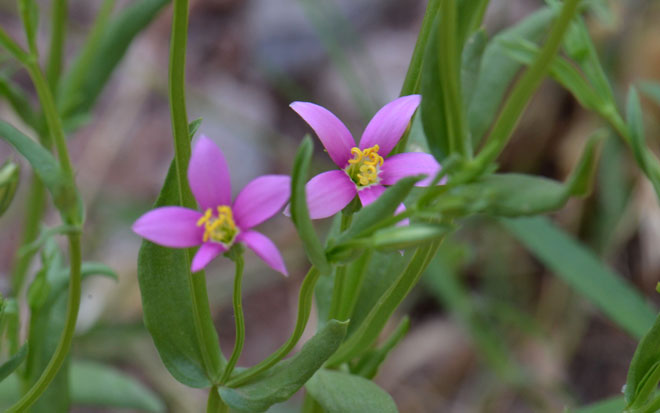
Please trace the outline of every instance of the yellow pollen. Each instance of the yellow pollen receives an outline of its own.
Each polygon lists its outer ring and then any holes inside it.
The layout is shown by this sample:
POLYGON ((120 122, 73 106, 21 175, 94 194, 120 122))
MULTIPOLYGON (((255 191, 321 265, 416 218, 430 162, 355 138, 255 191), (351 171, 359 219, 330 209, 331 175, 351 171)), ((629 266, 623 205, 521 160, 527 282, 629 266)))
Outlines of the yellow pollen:
POLYGON ((232 211, 229 206, 224 205, 217 207, 217 216, 214 216, 212 208, 208 208, 202 217, 198 220, 197 225, 198 227, 204 226, 204 230, 203 241, 206 242, 210 240, 227 246, 231 245, 239 231, 235 224, 232 211))
POLYGON ((351 154, 353 155, 353 159, 348 160, 349 165, 345 171, 349 176, 358 186, 363 187, 378 183, 380 179, 379 178, 380 168, 383 164, 384 160, 378 153, 379 145, 373 145, 375 146, 362 150, 356 147, 351 149, 351 154))

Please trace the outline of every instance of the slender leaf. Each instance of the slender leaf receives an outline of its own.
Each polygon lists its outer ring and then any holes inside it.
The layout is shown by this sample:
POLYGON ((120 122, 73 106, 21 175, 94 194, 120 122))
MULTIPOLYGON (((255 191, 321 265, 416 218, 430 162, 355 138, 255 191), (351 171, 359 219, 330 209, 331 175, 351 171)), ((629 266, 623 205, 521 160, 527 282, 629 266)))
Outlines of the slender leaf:
POLYGON ((615 396, 580 408, 568 410, 568 413, 621 413, 626 406, 624 396, 615 396))
POLYGON ((468 105, 474 93, 479 74, 481 61, 484 53, 487 42, 487 36, 485 30, 481 29, 473 34, 467 41, 462 53, 461 76, 461 84, 462 100, 466 114, 468 110, 468 105))
POLYGON ((629 407, 639 407, 644 405, 658 385, 658 379, 657 374, 660 370, 660 347, 657 346, 660 341, 660 315, 649 331, 644 335, 640 341, 630 364, 624 393, 626 401, 629 407))
POLYGON ((335 371, 320 369, 308 382, 305 387, 312 396, 323 408, 325 413, 342 413, 349 412, 372 413, 393 413, 398 412, 396 405, 390 395, 373 382, 362 377, 335 371))
POLYGON ((39 11, 38 6, 35 0, 19 0, 18 4, 21 18, 31 54, 37 54, 37 41, 36 43, 39 15, 39 11))
POLYGON ((501 219, 502 224, 539 259, 570 286, 590 301, 615 323, 634 337, 641 338, 653 323, 656 315, 656 310, 652 308, 636 290, 620 276, 599 261, 597 257, 574 239, 543 217, 533 218, 501 219))
POLYGON ((292 219, 300 237, 303 242, 303 246, 311 263, 323 274, 328 274, 330 270, 330 266, 327 262, 323 248, 321 243, 317 236, 310 218, 306 198, 306 192, 305 187, 310 163, 312 155, 313 145, 311 138, 307 135, 303 140, 296 155, 292 172, 292 182, 290 206, 291 214, 292 219))
POLYGON ((503 31, 494 37, 488 44, 481 60, 481 66, 467 116, 474 148, 476 147, 490 127, 498 113, 498 109, 509 88, 511 82, 522 65, 507 55, 502 41, 512 39, 523 38, 533 42, 538 42, 547 32, 548 27, 558 12, 549 8, 543 8, 526 18, 516 25, 503 31))
POLYGON ((272 405, 289 399, 293 394, 299 390, 337 349, 345 335, 348 323, 335 320, 331 320, 303 346, 299 353, 287 360, 283 361, 268 371, 258 380, 243 386, 235 388, 222 387, 218 390, 222 398, 230 407, 239 411, 252 412, 263 412, 272 405))
POLYGON ((58 208, 63 209, 67 206, 78 202, 72 183, 68 181, 52 154, 38 143, 28 137, 8 123, 0 120, 0 137, 6 141, 17 151, 28 160, 34 171, 51 193, 53 197, 54 202, 58 208))
MULTIPOLYGON (((138 278, 142 299, 144 321, 163 362, 173 376, 179 381, 191 387, 208 387, 210 383, 205 373, 203 360, 195 329, 191 296, 191 290, 188 279, 190 270, 185 250, 166 248, 144 240, 138 254, 138 278)), ((169 170, 160 194, 154 206, 176 205, 179 200, 176 177, 175 167, 173 163, 169 170)))
POLYGON ((68 118, 75 116, 90 109, 101 92, 113 72, 125 54, 128 48, 138 34, 148 26, 155 17, 170 1, 166 0, 140 0, 134 2, 121 11, 102 31, 102 36, 94 47, 92 55, 86 57, 84 53, 77 57, 68 73, 63 77, 60 99, 60 109, 64 116, 68 118))
POLYGON ((27 343, 21 347, 17 353, 12 356, 0 366, 0 382, 2 382, 22 364, 26 357, 28 352, 28 347, 27 343))

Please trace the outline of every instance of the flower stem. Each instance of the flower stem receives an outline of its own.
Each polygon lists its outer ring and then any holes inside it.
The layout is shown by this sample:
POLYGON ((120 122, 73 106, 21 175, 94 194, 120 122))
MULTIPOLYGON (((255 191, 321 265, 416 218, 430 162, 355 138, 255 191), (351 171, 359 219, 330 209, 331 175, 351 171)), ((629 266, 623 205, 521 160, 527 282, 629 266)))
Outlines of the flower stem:
POLYGON ((302 283, 299 294, 297 321, 293 332, 289 339, 279 349, 256 365, 238 374, 226 383, 228 387, 236 387, 246 383, 252 378, 271 367, 283 358, 288 355, 298 342, 306 326, 310 316, 313 297, 315 287, 320 275, 319 270, 314 267, 311 267, 302 283))
POLYGON ((219 395, 217 386, 213 386, 209 391, 209 395, 207 403, 207 413, 229 413, 229 408, 224 402, 219 395))
POLYGON ((476 176, 484 172, 500 153, 508 141, 532 95, 548 72, 552 60, 559 50, 563 37, 578 9, 579 0, 565 0, 560 14, 554 24, 547 40, 537 57, 514 87, 511 93, 493 126, 487 143, 474 161, 475 168, 470 172, 470 176, 476 176))
POLYGON ((61 75, 63 52, 66 33, 66 29, 68 18, 68 7, 67 0, 56 0, 52 2, 52 11, 50 43, 49 54, 46 72, 47 79, 52 92, 56 93, 59 80, 61 75))
POLYGON ((10 413, 17 412, 22 412, 29 408, 39 397, 46 389, 53 379, 66 359, 73 339, 78 312, 80 304, 81 290, 81 256, 80 233, 69 234, 70 266, 70 271, 69 289, 66 320, 63 332, 57 347, 51 359, 39 378, 34 384, 23 396, 19 401, 6 411, 10 413))
MULTIPOLYGON (((175 152, 175 162, 180 201, 180 205, 192 209, 196 209, 196 202, 189 187, 186 175, 191 154, 187 115, 185 101, 185 64, 188 21, 188 0, 175 0, 173 6, 172 33, 170 47, 169 72, 169 97, 175 152)), ((206 372, 212 382, 217 383, 223 364, 216 331, 211 318, 205 277, 203 271, 189 275, 192 298, 194 323, 206 372)), ((190 263, 191 252, 187 250, 188 262, 190 263)))
POLYGON ((221 383, 227 382, 243 350, 245 335, 244 317, 242 305, 242 293, 241 289, 244 264, 243 254, 238 253, 235 258, 236 268, 234 283, 233 298, 233 308, 235 320, 235 325, 236 333, 234 349, 227 364, 221 380, 221 383))

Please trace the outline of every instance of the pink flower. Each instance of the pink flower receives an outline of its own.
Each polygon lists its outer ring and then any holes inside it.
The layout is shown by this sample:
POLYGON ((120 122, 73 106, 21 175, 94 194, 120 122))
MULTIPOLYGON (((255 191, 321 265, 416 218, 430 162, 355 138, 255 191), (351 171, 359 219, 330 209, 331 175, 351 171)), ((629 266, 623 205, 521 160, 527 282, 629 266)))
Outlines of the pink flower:
POLYGON ((201 136, 193 149, 188 170, 188 178, 191 190, 203 212, 176 206, 161 207, 148 212, 138 219, 133 225, 133 231, 147 240, 166 247, 179 248, 200 247, 193 259, 191 268, 193 272, 199 271, 218 255, 227 251, 236 243, 242 243, 251 249, 273 269, 283 274, 288 275, 280 252, 271 240, 259 232, 251 229, 273 216, 283 207, 290 197, 290 177, 283 175, 267 175, 259 177, 247 184, 232 203, 230 176, 227 164, 223 154, 217 145, 207 137, 201 136))
MULTIPOLYGON (((357 147, 350 132, 338 118, 326 109, 316 104, 305 102, 294 102, 290 105, 314 130, 333 161, 341 169, 321 173, 310 180, 306 185, 307 199, 311 219, 317 219, 332 216, 349 204, 357 194, 363 206, 368 205, 377 199, 385 190, 385 186, 392 185, 402 178, 414 175, 424 174, 428 177, 416 184, 420 186, 428 186, 441 167, 432 155, 425 153, 402 153, 387 157, 403 135, 421 99, 420 95, 411 95, 398 98, 381 108, 368 124, 357 147)), ((397 212, 405 209, 402 203, 397 212)))

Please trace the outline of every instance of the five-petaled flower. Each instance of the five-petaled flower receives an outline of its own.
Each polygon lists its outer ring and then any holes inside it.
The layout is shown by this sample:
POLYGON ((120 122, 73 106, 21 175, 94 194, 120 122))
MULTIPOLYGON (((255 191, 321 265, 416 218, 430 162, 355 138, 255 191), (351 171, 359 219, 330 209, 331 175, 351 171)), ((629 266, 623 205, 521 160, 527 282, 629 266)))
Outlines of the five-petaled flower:
POLYGON ((203 212, 176 206, 160 207, 146 213, 135 222, 132 228, 134 232, 150 241, 163 246, 175 248, 186 248, 201 245, 193 259, 191 270, 195 272, 201 270, 214 258, 227 251, 236 243, 243 243, 252 250, 271 267, 284 275, 288 275, 281 255, 274 243, 264 235, 251 229, 278 213, 288 200, 290 195, 290 177, 283 175, 267 175, 259 177, 247 184, 232 203, 230 176, 227 164, 223 154, 217 145, 207 137, 202 135, 194 147, 188 170, 188 180, 193 194, 203 212))
MULTIPOLYGON (((321 173, 310 180, 306 185, 307 201, 311 219, 315 219, 329 217, 346 207, 357 194, 363 206, 369 205, 383 193, 386 185, 392 185, 404 177, 425 174, 426 178, 417 183, 418 186, 428 186, 441 167, 431 154, 412 152, 388 156, 401 138, 421 100, 420 95, 411 95, 398 98, 382 107, 368 124, 357 146, 347 127, 333 114, 321 106, 307 102, 293 102, 290 106, 308 123, 318 136, 330 157, 340 169, 321 173)), ((404 210, 403 203, 396 212, 404 210)))

